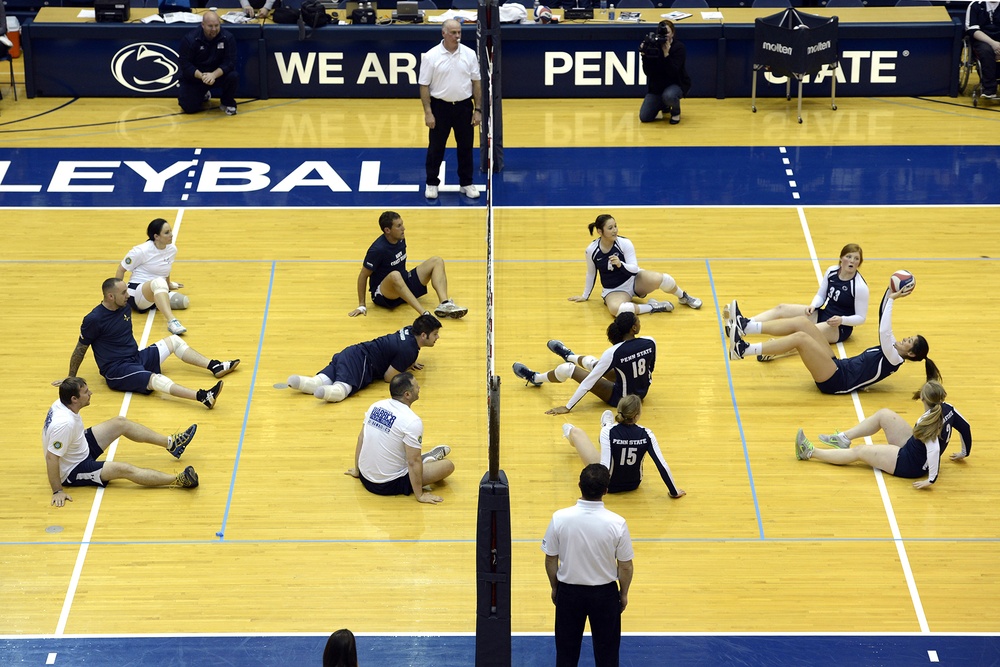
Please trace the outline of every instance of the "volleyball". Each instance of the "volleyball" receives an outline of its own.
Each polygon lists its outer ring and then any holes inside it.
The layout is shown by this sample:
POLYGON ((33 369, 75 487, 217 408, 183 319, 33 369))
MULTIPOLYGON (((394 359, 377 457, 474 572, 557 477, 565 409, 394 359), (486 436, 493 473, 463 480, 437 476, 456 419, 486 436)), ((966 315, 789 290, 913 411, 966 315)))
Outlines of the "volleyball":
POLYGON ((552 20, 552 13, 550 7, 539 5, 534 8, 534 16, 536 21, 543 23, 550 23, 552 20))
POLYGON ((903 270, 898 270, 890 277, 890 290, 893 292, 897 292, 907 287, 915 284, 915 278, 909 271, 903 270))

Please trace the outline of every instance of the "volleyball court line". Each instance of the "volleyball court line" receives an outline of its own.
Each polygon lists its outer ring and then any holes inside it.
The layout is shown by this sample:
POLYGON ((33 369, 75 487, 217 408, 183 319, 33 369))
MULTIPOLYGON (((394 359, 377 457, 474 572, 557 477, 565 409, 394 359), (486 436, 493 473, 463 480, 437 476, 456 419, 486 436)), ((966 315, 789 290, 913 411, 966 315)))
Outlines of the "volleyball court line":
MULTIPOLYGON (((910 566, 904 542, 901 536, 891 501, 888 495, 887 489, 882 471, 873 467, 874 474, 895 545, 917 619, 922 633, 929 633, 929 628, 912 570, 910 566)), ((803 233, 818 282, 822 280, 823 270, 820 266, 815 248, 812 241, 810 229, 803 208, 798 206, 797 210, 803 233)), ((859 422, 866 418, 858 393, 854 391, 851 396, 859 422)), ((840 358, 846 358, 846 352, 842 342, 837 342, 837 348, 840 358)), ((864 439, 866 444, 873 444, 871 437, 867 435, 864 439)))
POLYGON ((250 411, 260 363, 273 289, 277 260, 272 260, 268 289, 259 337, 258 348, 256 353, 254 367, 237 449, 234 460, 228 495, 220 529, 216 534, 220 541, 225 540, 225 531, 230 513, 238 470, 246 434, 250 411))
MULTIPOLYGON (((96 492, 86 527, 80 543, 80 547, 54 634, 59 637, 64 634, 83 568, 96 524, 104 493, 106 487, 98 487, 96 492)), ((148 313, 139 345, 140 350, 146 346, 149 338, 156 313, 156 309, 150 309, 148 313)), ((179 232, 185 209, 179 209, 172 225, 175 243, 179 232)), ((105 451, 105 462, 113 461, 120 438, 116 438, 105 451)), ((126 417, 133 393, 126 392, 118 416, 126 417)), ((131 309, 131 304, 126 304, 126 308, 131 309)))
POLYGON ((728 340, 725 334, 722 311, 709 260, 706 258, 705 262, 711 290, 715 303, 720 337, 723 351, 728 385, 735 418, 742 445, 746 468, 758 526, 760 540, 766 539, 763 526, 761 512, 755 486, 745 432, 741 418, 733 380, 728 340))

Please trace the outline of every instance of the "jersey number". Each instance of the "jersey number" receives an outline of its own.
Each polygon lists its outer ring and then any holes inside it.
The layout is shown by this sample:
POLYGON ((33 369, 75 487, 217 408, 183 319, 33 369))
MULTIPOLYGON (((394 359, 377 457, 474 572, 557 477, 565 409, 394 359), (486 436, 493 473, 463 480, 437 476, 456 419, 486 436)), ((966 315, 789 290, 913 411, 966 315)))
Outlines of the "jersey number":
POLYGON ((634 447, 629 447, 621 449, 621 456, 620 465, 625 466, 630 466, 636 464, 638 453, 638 449, 634 447))
POLYGON ((644 358, 640 358, 632 362, 633 377, 638 377, 642 376, 646 374, 646 361, 644 358))

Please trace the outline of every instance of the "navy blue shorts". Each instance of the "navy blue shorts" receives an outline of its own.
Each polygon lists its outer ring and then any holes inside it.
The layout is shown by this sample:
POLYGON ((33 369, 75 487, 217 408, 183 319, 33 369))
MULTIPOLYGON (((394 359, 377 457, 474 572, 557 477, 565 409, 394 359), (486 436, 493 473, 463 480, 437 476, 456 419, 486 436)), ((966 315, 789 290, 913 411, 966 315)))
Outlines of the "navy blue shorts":
POLYGON ((916 438, 911 436, 897 454, 895 468, 892 474, 897 477, 914 479, 926 476, 928 472, 924 467, 927 463, 927 452, 925 444, 916 438))
MULTIPOLYGON (((620 383, 615 382, 611 396, 606 403, 611 406, 617 408, 618 404, 624 396, 622 392, 622 387, 620 383)), ((645 399, 645 394, 637 394, 640 398, 645 399)))
MULTIPOLYGON (((840 325, 838 328, 838 338, 836 342, 845 342, 852 334, 854 326, 840 325)), ((826 322, 829 318, 835 316, 827 312, 826 309, 822 309, 817 312, 818 323, 826 322)))
POLYGON ((148 388, 151 374, 160 372, 160 353, 158 348, 154 345, 139 351, 137 356, 115 363, 105 370, 104 376, 107 384, 112 390, 150 395, 153 391, 148 388))
POLYGON ((318 372, 336 382, 341 382, 351 387, 351 395, 372 382, 371 368, 365 355, 350 349, 335 354, 328 365, 318 372))
POLYGON ((833 358, 837 368, 833 376, 825 381, 815 383, 818 389, 825 394, 838 394, 849 393, 849 391, 839 359, 833 358))
POLYGON ((411 495, 413 491, 408 474, 385 483, 375 483, 368 480, 359 473, 359 477, 364 487, 370 492, 379 495, 387 496, 402 495, 411 495))
POLYGON ((96 461, 97 457, 101 456, 104 452, 94 437, 91 429, 87 428, 84 434, 91 455, 72 470, 63 484, 65 486, 106 486, 106 482, 101 480, 100 473, 104 465, 104 461, 96 461))
MULTIPOLYGON (((427 286, 421 283, 416 269, 411 269, 404 277, 404 281, 407 286, 415 297, 419 298, 427 294, 427 286)), ((401 298, 395 299, 388 299, 378 292, 378 286, 372 294, 372 301, 377 305, 386 308, 393 309, 407 302, 401 298)))

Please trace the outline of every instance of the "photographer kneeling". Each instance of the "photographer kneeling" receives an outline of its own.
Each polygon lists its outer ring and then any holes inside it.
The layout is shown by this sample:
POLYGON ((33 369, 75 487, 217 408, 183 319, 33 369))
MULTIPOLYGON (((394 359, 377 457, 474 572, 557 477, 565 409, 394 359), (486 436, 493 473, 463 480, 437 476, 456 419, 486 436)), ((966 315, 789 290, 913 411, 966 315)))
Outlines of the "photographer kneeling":
POLYGON ((659 22, 657 31, 646 36, 640 46, 643 70, 647 78, 647 93, 642 103, 639 113, 639 120, 644 123, 654 121, 661 110, 669 119, 670 124, 679 124, 681 111, 680 101, 688 92, 691 86, 691 81, 686 69, 686 51, 683 43, 674 40, 675 31, 673 23, 667 19, 659 22))

